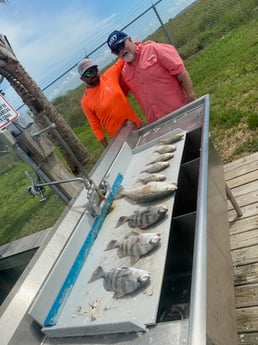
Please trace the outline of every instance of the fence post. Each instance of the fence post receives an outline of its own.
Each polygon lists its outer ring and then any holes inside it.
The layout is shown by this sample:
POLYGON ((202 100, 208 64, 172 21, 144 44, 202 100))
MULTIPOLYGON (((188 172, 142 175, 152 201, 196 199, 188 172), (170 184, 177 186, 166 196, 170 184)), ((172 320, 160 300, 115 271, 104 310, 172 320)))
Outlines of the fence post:
POLYGON ((168 40, 171 45, 173 45, 173 43, 172 39, 170 35, 166 29, 166 28, 161 19, 157 10, 155 6, 155 4, 151 4, 153 5, 151 6, 153 9, 160 23, 163 30, 164 30, 165 34, 166 35, 168 40))

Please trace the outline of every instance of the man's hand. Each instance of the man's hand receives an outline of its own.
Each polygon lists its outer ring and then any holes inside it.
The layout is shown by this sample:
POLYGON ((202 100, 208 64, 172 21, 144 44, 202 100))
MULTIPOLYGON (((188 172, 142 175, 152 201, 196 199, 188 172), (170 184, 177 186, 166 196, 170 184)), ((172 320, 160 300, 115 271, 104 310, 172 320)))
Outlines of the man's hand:
POLYGON ((100 143, 106 148, 108 146, 108 142, 106 138, 104 137, 101 141, 100 139, 100 143))
POLYGON ((193 89, 191 78, 188 72, 185 69, 185 71, 177 75, 178 80, 181 84, 183 89, 184 89, 185 93, 186 93, 188 102, 191 102, 197 98, 193 89))

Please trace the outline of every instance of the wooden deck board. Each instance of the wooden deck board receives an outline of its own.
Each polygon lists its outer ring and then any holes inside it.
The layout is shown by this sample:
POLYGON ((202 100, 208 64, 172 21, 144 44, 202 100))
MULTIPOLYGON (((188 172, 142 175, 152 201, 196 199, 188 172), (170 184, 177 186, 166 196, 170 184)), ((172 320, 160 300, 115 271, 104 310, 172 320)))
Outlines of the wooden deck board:
POLYGON ((243 214, 242 217, 238 217, 229 200, 228 203, 228 210, 229 226, 231 250, 234 273, 235 296, 236 304, 236 315, 239 344, 250 345, 258 344, 258 152, 235 161, 224 166, 225 179, 243 214))
MULTIPOLYGON (((240 207, 252 204, 258 204, 258 189, 241 195, 237 198, 238 204, 240 207)), ((232 210, 233 208, 233 207, 229 200, 228 210, 232 210)), ((235 194, 234 197, 236 198, 235 194)))
POLYGON ((257 275, 258 269, 258 263, 254 263, 256 264, 253 264, 241 266, 234 267, 234 282, 235 286, 242 285, 246 285, 256 283, 258 283, 258 273, 257 275))
POLYGON ((257 215, 246 218, 242 218, 242 217, 235 221, 230 223, 229 228, 230 232, 230 236, 231 235, 247 231, 256 229, 257 231, 258 227, 258 215, 257 215))
POLYGON ((239 344, 250 345, 257 345, 258 343, 258 333, 256 332, 254 333, 240 333, 239 336, 239 344))
POLYGON ((251 246, 253 246, 258 245, 258 233, 257 229, 252 230, 248 231, 247 231, 232 235, 231 236, 230 238, 231 250, 237 250, 251 246))
POLYGON ((240 286, 235 287, 235 294, 236 304, 236 308, 250 307, 254 306, 258 306, 258 283, 256 284, 252 284, 248 285, 240 286))

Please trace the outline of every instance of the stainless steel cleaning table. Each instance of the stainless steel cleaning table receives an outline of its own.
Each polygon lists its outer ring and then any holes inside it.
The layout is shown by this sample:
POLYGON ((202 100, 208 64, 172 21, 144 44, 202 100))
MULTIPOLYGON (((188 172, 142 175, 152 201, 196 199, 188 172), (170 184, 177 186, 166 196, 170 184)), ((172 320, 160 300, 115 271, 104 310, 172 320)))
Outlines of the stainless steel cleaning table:
POLYGON ((81 191, 64 213, 47 241, 34 256, 16 289, 6 302, 0 321, 0 328, 5 344, 20 344, 21 335, 25 344, 126 344, 130 345, 163 344, 193 345, 216 344, 236 345, 236 335, 232 261, 230 254, 225 184, 222 164, 209 139, 209 96, 206 95, 150 125, 137 130, 132 123, 126 123, 105 151, 91 173, 92 179, 98 184, 105 179, 109 187, 107 198, 101 205, 102 214, 95 218, 85 211, 85 190, 81 191), (101 280, 88 284, 88 280, 98 264, 107 270, 115 267, 130 266, 129 257, 119 259, 115 250, 103 251, 110 240, 123 238, 130 230, 127 224, 115 229, 117 219, 147 205, 133 205, 125 199, 116 199, 120 186, 131 188, 140 185, 137 179, 146 165, 158 155, 155 150, 161 139, 168 138, 177 133, 183 133, 183 138, 175 143, 176 150, 168 168, 161 172, 166 175, 166 180, 177 184, 177 191, 164 199, 152 201, 149 205, 165 204, 168 208, 166 219, 145 231, 161 233, 160 247, 139 260, 134 266, 151 272, 151 283, 144 289, 120 299, 114 299, 111 292, 104 290, 101 280), (12 329, 5 329, 4 324, 11 319, 12 329), (20 310, 15 314, 15 307, 20 310))

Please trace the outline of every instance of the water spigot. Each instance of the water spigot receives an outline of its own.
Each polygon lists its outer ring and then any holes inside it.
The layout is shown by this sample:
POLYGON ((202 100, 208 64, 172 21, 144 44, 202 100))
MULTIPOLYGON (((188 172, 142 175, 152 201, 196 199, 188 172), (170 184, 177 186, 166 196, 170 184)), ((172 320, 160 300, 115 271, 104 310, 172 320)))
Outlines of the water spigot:
POLYGON ((88 201, 87 208, 93 217, 98 216, 101 212, 100 206, 102 201, 105 199, 105 195, 107 192, 108 187, 106 182, 102 181, 98 188, 91 178, 84 179, 80 177, 77 177, 64 180, 55 181, 51 181, 43 183, 41 182, 39 177, 37 175, 38 181, 36 184, 33 179, 27 171, 25 171, 26 176, 31 180, 31 185, 27 189, 28 193, 33 197, 40 194, 41 198, 40 201, 44 201, 46 199, 44 196, 45 188, 43 187, 48 186, 57 185, 65 183, 73 182, 77 181, 83 183, 87 191, 87 197, 88 201))
MULTIPOLYGON (((32 198, 33 198, 37 195, 40 195, 40 202, 44 201, 48 198, 44 196, 45 190, 44 186, 40 186, 40 185, 34 183, 34 181, 32 177, 28 172, 29 171, 25 171, 25 175, 31 180, 31 184, 32 185, 28 186, 27 191, 31 197, 32 198)), ((38 182, 41 182, 38 176, 37 175, 38 182)))
POLYGON ((105 196, 107 192, 108 187, 106 181, 103 180, 97 188, 93 182, 90 187, 90 188, 87 189, 87 195, 88 203, 87 208, 93 217, 95 217, 101 214, 101 209, 100 207, 101 203, 105 198, 105 196))

